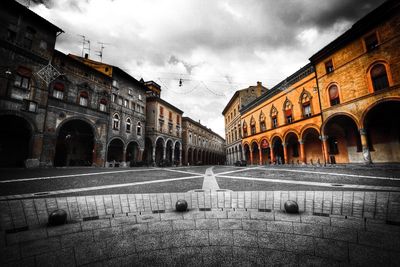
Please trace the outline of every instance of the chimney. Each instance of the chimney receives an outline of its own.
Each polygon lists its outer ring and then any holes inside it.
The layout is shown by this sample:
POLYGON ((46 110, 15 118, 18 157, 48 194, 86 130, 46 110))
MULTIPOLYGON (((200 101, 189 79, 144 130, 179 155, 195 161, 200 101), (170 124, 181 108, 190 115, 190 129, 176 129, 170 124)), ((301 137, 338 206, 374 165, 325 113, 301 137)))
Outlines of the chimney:
POLYGON ((262 86, 262 82, 258 81, 257 82, 257 86, 262 86))
POLYGON ((88 55, 89 57, 88 53, 85 53, 85 54, 84 58, 87 59, 88 59, 88 55))
POLYGON ((263 92, 262 91, 262 82, 258 81, 257 82, 257 92, 256 93, 257 97, 261 96, 263 92))

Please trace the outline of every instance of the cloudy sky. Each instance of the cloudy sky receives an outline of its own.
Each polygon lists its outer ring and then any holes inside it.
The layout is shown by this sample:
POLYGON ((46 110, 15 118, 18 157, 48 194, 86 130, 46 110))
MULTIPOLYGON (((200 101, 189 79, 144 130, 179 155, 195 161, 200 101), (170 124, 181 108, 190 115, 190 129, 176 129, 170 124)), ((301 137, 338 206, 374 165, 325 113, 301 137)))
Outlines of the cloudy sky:
POLYGON ((242 89, 261 81, 265 87, 271 88, 280 81, 308 63, 308 58, 350 27, 357 20, 382 3, 382 0, 210 0, 31 0, 30 6, 32 10, 66 31, 58 37, 56 48, 63 52, 82 55, 81 34, 91 41, 90 59, 99 60, 100 42, 106 43, 103 53, 103 61, 120 67, 137 79, 153 80, 162 86, 162 98, 184 111, 184 115, 202 123, 224 137, 224 121, 221 113, 236 90, 242 89), (179 86, 180 78, 184 82, 179 86))

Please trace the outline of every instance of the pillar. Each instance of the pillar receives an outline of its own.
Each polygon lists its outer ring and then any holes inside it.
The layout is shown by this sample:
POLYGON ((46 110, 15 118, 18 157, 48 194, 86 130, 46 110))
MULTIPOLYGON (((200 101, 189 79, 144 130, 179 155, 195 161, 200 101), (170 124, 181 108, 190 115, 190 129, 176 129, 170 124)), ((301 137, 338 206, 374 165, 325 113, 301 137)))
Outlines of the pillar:
POLYGON ((156 152, 156 148, 157 147, 153 146, 152 151, 152 156, 151 161, 153 164, 154 167, 156 165, 155 160, 156 152))
POLYGON ((179 166, 182 166, 182 160, 183 162, 182 155, 182 148, 180 148, 179 151, 179 166))
POLYGON ((250 165, 254 164, 253 163, 253 156, 252 152, 253 152, 250 148, 249 150, 250 154, 249 152, 250 156, 250 165))
POLYGON ((262 151, 261 147, 259 147, 259 165, 262 165, 263 164, 262 151))
POLYGON ((330 163, 329 153, 328 142, 328 136, 324 135, 321 136, 322 146, 323 150, 324 158, 325 163, 330 163))
POLYGON ((166 158, 166 147, 167 149, 166 145, 167 144, 165 144, 162 150, 163 152, 162 159, 165 160, 166 158))
POLYGON ((138 159, 139 163, 141 161, 143 161, 143 157, 144 149, 139 149, 138 152, 138 159))
POLYGON ((300 160, 302 164, 306 164, 305 150, 304 141, 305 140, 299 139, 298 142, 299 142, 300 150, 300 160))
POLYGON ((274 156, 273 147, 271 144, 270 149, 270 153, 271 163, 274 162, 274 156))
POLYGON ((125 167, 126 165, 126 149, 123 149, 122 160, 122 166, 125 167))
POLYGON ((366 164, 370 164, 372 163, 371 156, 368 145, 367 136, 367 131, 364 129, 363 128, 359 129, 359 130, 361 138, 362 151, 364 160, 365 165, 366 164))
POLYGON ((284 164, 288 164, 288 156, 287 147, 287 143, 282 143, 284 156, 284 164))

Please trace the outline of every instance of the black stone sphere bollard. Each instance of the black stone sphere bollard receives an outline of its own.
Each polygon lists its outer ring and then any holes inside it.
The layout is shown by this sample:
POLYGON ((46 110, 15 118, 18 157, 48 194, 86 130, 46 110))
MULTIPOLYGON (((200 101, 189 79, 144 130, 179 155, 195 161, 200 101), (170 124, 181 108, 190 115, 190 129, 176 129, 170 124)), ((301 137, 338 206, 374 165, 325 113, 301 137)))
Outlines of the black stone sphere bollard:
POLYGON ((291 200, 287 200, 284 205, 285 210, 287 213, 296 214, 294 213, 299 213, 299 208, 297 202, 291 200))
POLYGON ((184 212, 187 211, 188 207, 187 201, 185 200, 180 199, 180 200, 177 201, 175 207, 176 207, 176 211, 180 212, 184 212))
POLYGON ((48 225, 51 226, 56 226, 66 224, 67 220, 67 212, 61 209, 54 210, 56 211, 51 212, 48 218, 48 225))

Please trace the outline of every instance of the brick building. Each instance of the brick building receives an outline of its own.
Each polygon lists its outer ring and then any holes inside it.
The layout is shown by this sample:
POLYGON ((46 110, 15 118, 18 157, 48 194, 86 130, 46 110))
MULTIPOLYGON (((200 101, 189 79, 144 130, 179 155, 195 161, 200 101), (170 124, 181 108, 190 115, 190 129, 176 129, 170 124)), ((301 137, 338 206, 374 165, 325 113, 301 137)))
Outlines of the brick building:
POLYGON ((51 60, 57 36, 62 33, 61 29, 39 16, 22 5, 12 0, 2 0, 0 4, 0 109, 0 166, 39 166, 41 156, 48 95, 48 84, 39 75, 51 60))
POLYGON ((182 156, 184 165, 193 165, 216 164, 220 165, 225 163, 225 140, 217 134, 210 129, 200 123, 195 121, 188 117, 183 117, 182 120, 183 132, 182 136, 183 140, 183 152, 182 156))
POLYGON ((236 91, 224 109, 222 113, 224 117, 225 123, 225 132, 227 163, 232 165, 235 161, 243 159, 242 146, 242 134, 241 129, 240 114, 239 110, 261 95, 267 91, 267 88, 263 87, 261 82, 257 82, 257 86, 251 86, 247 88, 240 90, 236 91))

